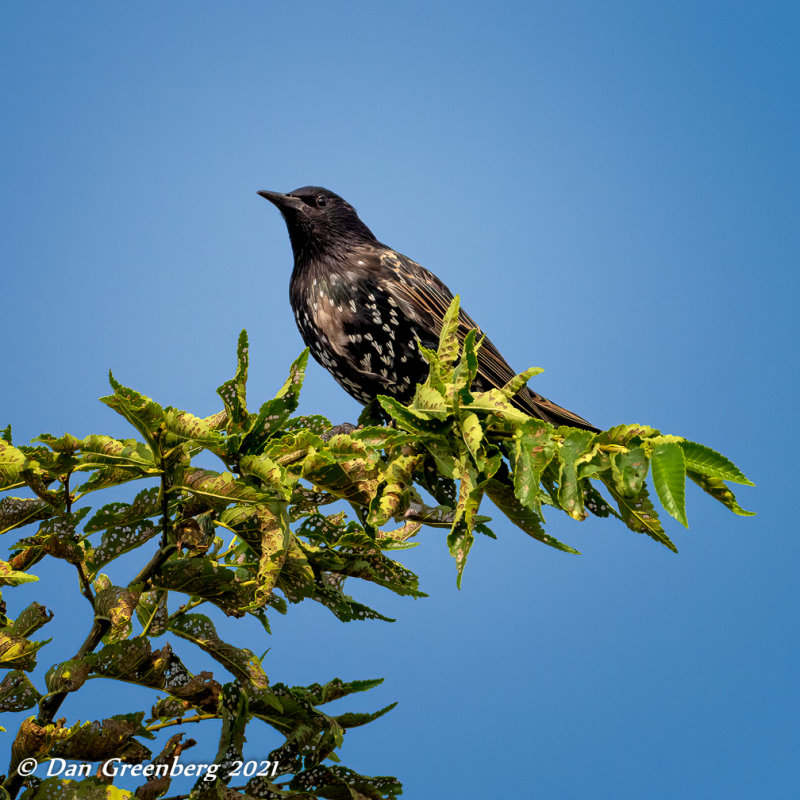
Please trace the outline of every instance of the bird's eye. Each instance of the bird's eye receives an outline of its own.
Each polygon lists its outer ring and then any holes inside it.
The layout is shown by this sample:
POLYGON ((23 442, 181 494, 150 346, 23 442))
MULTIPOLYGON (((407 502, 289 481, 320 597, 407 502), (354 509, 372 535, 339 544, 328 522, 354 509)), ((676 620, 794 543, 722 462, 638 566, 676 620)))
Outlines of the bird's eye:
POLYGON ((315 204, 317 208, 321 208, 327 205, 327 199, 324 195, 320 195, 315 198, 315 204))

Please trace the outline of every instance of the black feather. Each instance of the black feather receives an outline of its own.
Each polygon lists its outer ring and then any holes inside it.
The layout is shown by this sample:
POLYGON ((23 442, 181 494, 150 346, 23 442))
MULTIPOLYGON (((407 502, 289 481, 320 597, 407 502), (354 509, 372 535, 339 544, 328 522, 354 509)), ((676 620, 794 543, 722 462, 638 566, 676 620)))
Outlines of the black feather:
MULTIPOLYGON (((290 301, 300 333, 315 358, 331 373, 344 389, 363 404, 384 393, 406 402, 414 395, 415 385, 426 378, 428 367, 417 344, 436 349, 444 316, 454 296, 446 286, 432 273, 405 256, 380 243, 347 202, 331 191, 318 187, 303 187, 287 194, 258 192, 278 207, 287 224, 294 255, 294 268, 290 282, 290 301)), ((525 387, 513 399, 515 405, 533 416, 557 425, 566 425, 596 431, 586 420, 525 387)), ((479 366, 476 389, 483 390, 504 385, 516 374, 489 339, 485 337, 478 354, 479 366)), ((458 334, 462 341, 471 328, 484 335, 469 315, 460 311, 458 334)))

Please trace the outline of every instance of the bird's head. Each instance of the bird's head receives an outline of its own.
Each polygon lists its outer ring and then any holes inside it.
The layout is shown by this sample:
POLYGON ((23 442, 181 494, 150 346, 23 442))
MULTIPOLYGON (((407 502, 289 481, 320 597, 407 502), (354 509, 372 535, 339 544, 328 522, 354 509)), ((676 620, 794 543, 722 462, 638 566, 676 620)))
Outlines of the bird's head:
POLYGON ((351 247, 376 240, 369 228, 361 221, 353 207, 337 194, 321 187, 307 186, 285 194, 259 190, 258 194, 273 203, 280 211, 286 223, 296 260, 338 250, 345 252, 351 247))

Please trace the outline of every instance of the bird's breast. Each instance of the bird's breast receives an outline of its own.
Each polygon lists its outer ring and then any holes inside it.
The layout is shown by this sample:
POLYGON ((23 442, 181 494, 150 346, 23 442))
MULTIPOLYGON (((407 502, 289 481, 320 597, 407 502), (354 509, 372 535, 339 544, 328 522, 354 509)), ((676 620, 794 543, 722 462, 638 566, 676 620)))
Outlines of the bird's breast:
POLYGON ((393 298, 376 285, 341 274, 328 278, 313 277, 304 281, 294 281, 291 290, 292 305, 298 327, 312 354, 350 394, 364 404, 379 394, 393 395, 405 399, 411 396, 414 386, 427 374, 427 365, 419 352, 417 328, 393 298))

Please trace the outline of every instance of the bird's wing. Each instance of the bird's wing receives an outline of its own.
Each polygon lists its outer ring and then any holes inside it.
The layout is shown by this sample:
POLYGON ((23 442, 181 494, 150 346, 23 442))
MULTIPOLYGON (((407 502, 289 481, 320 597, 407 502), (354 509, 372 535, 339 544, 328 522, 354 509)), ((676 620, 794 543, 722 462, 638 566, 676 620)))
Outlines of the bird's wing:
MULTIPOLYGON (((453 295, 444 283, 432 273, 417 263, 389 248, 385 248, 380 255, 379 281, 384 289, 398 301, 406 315, 413 320, 418 327, 429 335, 429 341, 421 341, 426 347, 435 348, 442 330, 443 319, 453 299, 453 295)), ((491 388, 501 388, 516 374, 491 341, 472 318, 462 308, 459 312, 458 338, 462 342, 469 331, 474 329, 483 342, 478 353, 478 376, 491 388)), ((514 398, 515 405, 534 416, 556 425, 567 425, 597 431, 588 421, 556 404, 525 386, 514 398)))

